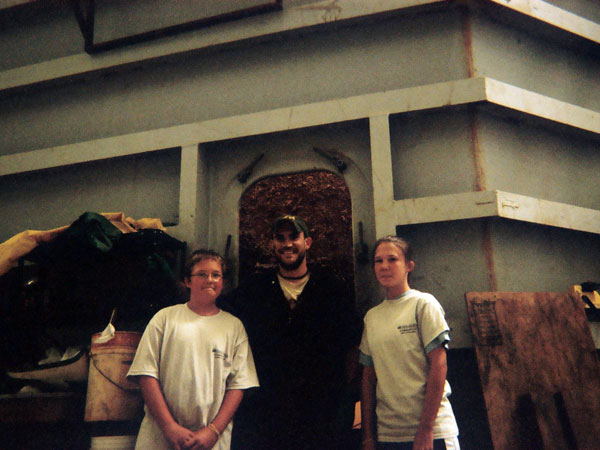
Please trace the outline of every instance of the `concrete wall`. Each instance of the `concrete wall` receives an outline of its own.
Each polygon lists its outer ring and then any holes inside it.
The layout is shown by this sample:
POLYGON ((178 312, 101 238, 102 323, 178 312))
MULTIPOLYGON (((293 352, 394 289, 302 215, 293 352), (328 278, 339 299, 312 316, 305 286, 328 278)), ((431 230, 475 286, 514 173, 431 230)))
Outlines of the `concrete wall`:
MULTIPOLYGON (((476 77, 488 77, 549 97, 586 108, 591 123, 600 109, 600 62, 594 28, 586 37, 577 37, 538 18, 536 7, 525 13, 487 14, 526 2, 461 2, 457 9, 453 3, 422 0, 387 0, 376 2, 285 0, 283 12, 221 25, 164 41, 93 56, 82 54, 84 42, 70 7, 54 2, 32 14, 16 18, 0 11, 0 76, 24 65, 46 82, 0 92, 0 157, 38 150, 63 154, 54 147, 82 142, 101 147, 97 139, 156 129, 156 134, 140 136, 149 153, 0 177, 0 242, 21 230, 50 228, 68 223, 85 211, 121 210, 133 217, 159 217, 192 246, 205 245, 222 248, 228 234, 237 236, 239 199, 246 188, 264 176, 317 169, 335 171, 331 164, 312 151, 313 146, 338 150, 350 165, 343 176, 352 196, 353 236, 358 243, 357 222, 364 224, 366 242, 371 248, 377 237, 375 231, 388 205, 375 205, 374 185, 393 184, 393 197, 398 200, 494 189, 599 210, 600 189, 595 182, 600 166, 599 133, 583 133, 572 127, 486 105, 455 106, 450 100, 438 110, 412 111, 410 95, 402 113, 390 116, 391 180, 373 179, 371 157, 372 148, 387 147, 385 119, 377 121, 378 131, 369 130, 369 118, 212 142, 161 144, 161 131, 167 127, 222 118, 219 127, 231 124, 225 118, 334 99, 323 108, 342 108, 344 98, 476 77), (240 185, 235 175, 261 153, 266 154, 247 182, 240 185), (60 69, 61 60, 75 62, 82 72, 54 80, 53 71, 60 69), (177 49, 166 56, 146 58, 156 47, 177 49), (275 31, 252 35, 261 27, 275 31), (180 144, 182 148, 153 152, 180 144)), ((600 270, 600 235, 498 218, 485 218, 398 226, 396 231, 414 242, 416 266, 411 285, 434 294, 444 306, 451 329, 450 375, 463 448, 490 448, 476 367, 464 296, 469 290, 564 291, 572 284, 589 279, 597 281, 600 270)), ((355 281, 359 308, 363 311, 383 298, 369 266, 355 264, 355 281)), ((600 15, 596 0, 548 1, 536 5, 560 7, 599 23, 600 15)), ((571 16, 562 18, 568 26, 581 23, 571 16)), ((600 326, 591 325, 600 345, 600 326)))
POLYGON ((25 229, 47 229, 69 224, 85 211, 102 212, 123 212, 136 219, 143 217, 160 217, 165 224, 176 224, 179 220, 180 149, 173 149, 138 155, 26 173, 0 177, 0 243, 25 229))
POLYGON ((396 199, 402 199, 423 197, 473 191, 476 186, 476 177, 471 138, 471 118, 464 108, 457 109, 394 115, 390 121, 390 128, 392 148, 392 159, 394 175, 394 195, 396 199))
MULTIPOLYGON (((446 311, 446 316, 452 331, 452 348, 469 347, 473 345, 464 296, 464 292, 478 292, 491 290, 525 292, 535 291, 550 292, 566 292, 571 285, 590 280, 596 280, 600 269, 598 258, 600 247, 600 237, 592 234, 499 219, 480 219, 398 227, 398 233, 411 241, 414 247, 416 264, 411 285, 418 289, 434 293, 446 311)), ((596 323, 592 323, 592 333, 597 336, 598 330, 596 323)))
POLYGON ((36 63, 79 53, 83 50, 83 38, 72 10, 66 3, 62 6, 55 4, 47 7, 38 9, 26 14, 15 11, 0 13, 0 55, 0 71, 36 63))
POLYGON ((562 0, 548 0, 548 4, 549 3, 574 13, 582 17, 584 17, 597 23, 600 22, 600 11, 598 8, 597 2, 594 0, 571 0, 567 2, 562 0))
MULTIPOLYGON (((483 9, 442 8, 396 9, 372 17, 315 26, 203 49, 0 93, 0 156, 201 121, 472 77, 485 76, 595 111, 600 110, 600 62, 596 53, 572 47, 569 40, 548 37, 549 25, 513 25, 488 16, 483 9)), ((600 208, 598 188, 592 184, 600 166, 597 136, 497 113, 490 109, 470 106, 392 115, 390 122, 394 197, 400 199, 495 189, 596 209, 600 208)), ((437 294, 446 309, 457 347, 471 345, 463 294, 471 290, 566 290, 569 283, 595 277, 597 266, 596 235, 494 219, 447 222, 400 227, 399 231, 414 239, 418 257, 414 286, 437 294)), ((260 153, 267 155, 246 185, 266 175, 313 169, 335 170, 311 150, 312 146, 340 149, 351 164, 344 177, 352 196, 354 233, 362 220, 369 245, 375 241, 375 213, 372 191, 369 130, 367 120, 201 144, 197 158, 197 201, 191 224, 179 236, 194 244, 222 245, 228 234, 237 235, 237 210, 244 187, 234 176, 260 153)), ((27 228, 49 228, 67 223, 85 210, 122 210, 133 217, 157 216, 167 223, 178 223, 181 172, 182 150, 168 151, 0 178, 1 239, 27 228)), ((51 8, 16 22, 0 16, 0 71, 82 52, 83 41, 69 7, 51 8)), ((357 266, 357 292, 361 305, 374 304, 381 298, 369 269, 357 266)), ((574 11, 598 20, 591 3, 581 0, 570 4, 574 11)), ((223 33, 233 35, 249 27, 242 22, 222 26, 223 33)), ((335 16, 322 15, 325 23, 335 16)))
POLYGON ((41 88, 0 99, 4 127, 0 131, 0 154, 8 154, 192 122, 369 93, 404 87, 465 78, 466 74, 459 15, 455 12, 445 14, 440 12, 409 17, 395 17, 369 24, 343 27, 325 32, 310 32, 303 36, 292 36, 238 48, 204 51, 181 58, 84 78, 58 86, 41 88), (431 33, 423 34, 422 29, 430 29, 431 33))
POLYGON ((568 133, 562 128, 552 129, 524 120, 510 120, 483 112, 478 115, 480 135, 487 189, 506 191, 557 202, 595 209, 600 209, 600 186, 592 180, 598 179, 598 168, 600 164, 599 140, 591 136, 568 133))
MULTIPOLYGON (((394 178, 394 192, 397 199, 416 198, 473 191, 478 178, 475 167, 472 129, 476 130, 482 170, 480 177, 486 190, 500 190, 593 209, 600 208, 600 187, 593 183, 600 163, 597 138, 567 134, 563 128, 550 128, 525 120, 508 119, 479 108, 455 108, 437 111, 395 115, 390 122, 394 178)), ((445 308, 453 330, 454 346, 472 346, 463 294, 467 291, 505 290, 510 291, 567 291, 570 285, 597 278, 600 268, 598 256, 598 235, 498 219, 482 219, 398 227, 399 231, 414 241, 417 261, 413 280, 414 286, 436 294, 445 308)))
MULTIPOLYGON (((358 223, 363 222, 366 240, 374 242, 374 216, 371 193, 372 189, 370 161, 368 125, 366 121, 356 121, 332 125, 212 143, 203 146, 208 164, 209 177, 210 207, 208 212, 210 235, 207 240, 223 247, 228 234, 238 237, 239 203, 243 192, 256 181, 266 176, 313 170, 327 170, 335 173, 343 178, 351 193, 353 234, 358 239, 358 223), (341 174, 336 171, 333 165, 321 156, 313 151, 313 147, 337 150, 349 167, 341 174), (237 180, 237 173, 249 165, 259 154, 265 154, 246 183, 242 184, 237 180)), ((371 267, 355 263, 355 284, 358 305, 361 310, 366 310, 373 302, 373 290, 377 290, 371 271, 371 267)), ((235 254, 238 250, 238 241, 234 238, 232 250, 235 254)))
POLYGON ((533 34, 494 20, 490 17, 482 14, 474 14, 471 22, 474 75, 486 76, 563 101, 595 110, 600 110, 600 60, 597 52, 585 47, 577 48, 569 47, 557 37, 550 37, 544 34, 533 34))

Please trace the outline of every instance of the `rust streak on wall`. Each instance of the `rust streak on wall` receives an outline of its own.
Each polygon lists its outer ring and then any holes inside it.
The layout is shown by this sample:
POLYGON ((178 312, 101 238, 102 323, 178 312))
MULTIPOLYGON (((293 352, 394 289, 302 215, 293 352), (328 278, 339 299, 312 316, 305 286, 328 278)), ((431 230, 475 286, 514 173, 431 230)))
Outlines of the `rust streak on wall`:
MULTIPOLYGON (((479 136, 479 125, 477 117, 477 110, 473 107, 469 107, 469 125, 471 133, 471 145, 472 155, 475 172, 475 178, 473 187, 475 191, 481 191, 486 190, 486 183, 482 157, 482 151, 479 136)), ((461 10, 462 31, 465 53, 465 64, 468 78, 474 77, 475 73, 473 51, 471 13, 469 9, 465 5, 461 10)))
MULTIPOLYGON (((487 184, 485 174, 483 158, 483 151, 480 140, 480 126, 478 118, 477 106, 470 106, 468 110, 469 124, 471 136, 471 152, 474 170, 473 190, 478 191, 483 191, 487 190, 487 184)), ((482 248, 485 259, 490 292, 498 290, 494 261, 492 239, 492 223, 490 219, 484 219, 482 227, 482 248)), ((465 53, 465 65, 468 79, 475 77, 475 67, 473 53, 473 47, 472 24, 471 12, 466 5, 461 9, 462 31, 465 53)))
POLYGON ((486 191, 486 180, 483 159, 483 152, 481 146, 479 135, 479 124, 476 107, 471 106, 468 113, 471 136, 471 150, 472 158, 475 174, 473 185, 474 191, 486 191))
POLYGON ((467 77, 470 78, 474 77, 474 71, 475 73, 473 56, 472 37, 471 14, 467 7, 461 8, 462 32, 465 50, 465 60, 467 72, 467 77))
POLYGON ((482 247, 486 262, 487 272, 490 291, 497 291, 498 287, 493 256, 492 233, 492 223, 491 219, 487 218, 483 219, 482 240, 482 247))

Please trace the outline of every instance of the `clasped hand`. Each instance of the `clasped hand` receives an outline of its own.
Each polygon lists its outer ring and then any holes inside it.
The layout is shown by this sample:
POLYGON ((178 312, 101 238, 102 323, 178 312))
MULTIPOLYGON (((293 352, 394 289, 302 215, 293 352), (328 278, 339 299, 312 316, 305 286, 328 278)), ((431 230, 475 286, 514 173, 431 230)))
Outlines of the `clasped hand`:
POLYGON ((194 432, 180 425, 178 425, 171 428, 166 435, 168 442, 174 450, 209 450, 213 448, 218 439, 215 433, 207 427, 202 428, 199 430, 194 432))
POLYGON ((214 432, 207 427, 205 427, 193 433, 191 437, 187 437, 183 442, 181 449, 184 450, 210 450, 216 443, 218 439, 214 432))

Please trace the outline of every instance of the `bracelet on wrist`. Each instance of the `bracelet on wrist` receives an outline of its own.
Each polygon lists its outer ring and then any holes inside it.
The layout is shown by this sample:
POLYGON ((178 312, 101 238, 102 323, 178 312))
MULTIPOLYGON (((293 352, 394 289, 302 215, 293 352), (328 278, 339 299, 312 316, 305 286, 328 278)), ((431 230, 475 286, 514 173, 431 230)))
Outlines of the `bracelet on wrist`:
POLYGON ((211 422, 208 426, 208 428, 212 430, 217 436, 217 440, 219 440, 221 435, 217 428, 211 422))

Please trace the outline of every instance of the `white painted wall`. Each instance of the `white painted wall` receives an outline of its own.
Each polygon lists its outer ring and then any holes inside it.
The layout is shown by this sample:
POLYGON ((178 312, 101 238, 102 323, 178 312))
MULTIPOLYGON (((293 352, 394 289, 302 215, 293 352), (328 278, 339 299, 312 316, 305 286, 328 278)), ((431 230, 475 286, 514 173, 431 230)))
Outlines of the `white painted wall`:
POLYGON ((524 117, 522 121, 509 120, 485 113, 479 114, 480 138, 487 183, 487 189, 508 191, 542 199, 600 210, 600 186, 597 182, 600 163, 600 139, 591 135, 581 135, 569 133, 564 128, 548 129, 537 123, 528 122, 524 117))
POLYGON ((0 12, 0 70, 5 70, 71 55, 82 52, 84 47, 84 41, 73 12, 67 2, 52 2, 53 6, 39 7, 28 14, 13 12, 0 12))
POLYGON ((183 58, 83 79, 64 85, 43 88, 0 99, 3 126, 0 130, 0 154, 7 154, 209 119, 265 110, 398 88, 465 78, 464 55, 458 14, 429 13, 414 17, 397 17, 364 26, 352 26, 261 43, 248 47, 206 51, 183 58), (423 28, 431 32, 422 34, 423 28))
POLYGON ((550 227, 543 227, 525 223, 499 219, 493 223, 493 240, 494 258, 499 290, 566 292, 570 286, 586 281, 597 280, 600 272, 600 236, 593 234, 566 230, 550 227))
MULTIPOLYGON (((282 34, 272 38, 196 51, 180 56, 0 95, 0 156, 205 120, 444 81, 465 79, 469 76, 464 37, 469 28, 457 9, 440 10, 407 15, 392 14, 366 21, 282 34)), ((202 244, 222 248, 229 233, 236 237, 239 200, 244 188, 263 176, 313 169, 335 170, 312 150, 312 146, 339 149, 351 163, 344 177, 352 196, 354 238, 358 241, 358 221, 364 222, 367 242, 372 245, 376 238, 369 128, 366 120, 203 144, 196 155, 194 144, 180 152, 113 160, 0 178, 1 234, 5 237, 27 228, 49 228, 67 223, 86 210, 123 210, 133 217, 158 216, 166 222, 178 221, 178 199, 190 200, 185 223, 172 229, 174 236, 195 246, 202 244), (234 176, 261 152, 266 156, 245 186, 240 185, 234 176), (195 170, 180 181, 180 165, 193 164, 195 170)), ((390 120, 394 193, 397 199, 473 191, 477 181, 472 151, 474 130, 479 138, 486 187, 598 209, 598 188, 587 186, 587 179, 595 179, 600 165, 597 139, 538 127, 534 122, 506 120, 476 109, 476 130, 466 109, 454 108, 393 116, 390 120)), ((598 240, 596 235, 496 220, 456 220, 401 228, 400 232, 412 239, 417 253, 413 287, 434 293, 446 310, 456 348, 472 345, 463 293, 482 290, 565 290, 571 282, 598 276, 598 240)), ((474 75, 482 75, 596 111, 600 110, 600 62, 592 54, 572 52, 558 44, 476 14, 471 21, 474 75)), ((0 70, 82 52, 83 41, 73 20, 61 11, 29 23, 0 30, 0 70)), ((359 305, 374 304, 381 294, 376 287, 369 267, 355 266, 359 305)), ((580 0, 573 6, 583 11, 591 5, 580 0)))
POLYGON ((550 37, 532 34, 493 20, 489 17, 479 14, 473 16, 472 24, 473 36, 473 60, 475 76, 486 76, 560 100, 597 111, 600 111, 600 61, 597 47, 590 43, 588 49, 582 47, 578 50, 570 48, 550 37))
MULTIPOLYGON (((433 196, 471 191, 476 189, 471 127, 476 126, 486 190, 500 190, 595 209, 600 208, 600 186, 594 183, 600 163, 599 140, 587 135, 566 134, 565 128, 549 128, 531 120, 518 121, 491 114, 484 108, 473 108, 474 122, 466 107, 397 115, 390 120, 391 131, 395 197, 399 199, 433 196)), ((413 241, 417 258, 412 286, 435 294, 444 307, 453 330, 453 346, 472 346, 468 317, 463 294, 468 291, 551 291, 566 292, 571 284, 597 279, 600 269, 600 239, 598 235, 499 219, 478 219, 398 227, 400 232, 413 241)))
POLYGON ((394 115, 390 121, 394 176, 394 193, 396 199, 414 198, 468 192, 475 189, 475 170, 471 140, 471 123, 465 108, 453 108, 448 110, 394 115))
POLYGON ((180 149, 174 149, 114 159, 58 168, 37 172, 12 175, 0 178, 0 243, 21 231, 29 229, 48 229, 69 224, 84 212, 123 212, 136 219, 144 217, 160 217, 165 224, 177 223, 179 218, 180 149))
POLYGON ((582 17, 585 17, 596 22, 600 22, 600 9, 596 0, 571 0, 567 1, 563 0, 545 0, 549 3, 555 6, 572 12, 582 17))

